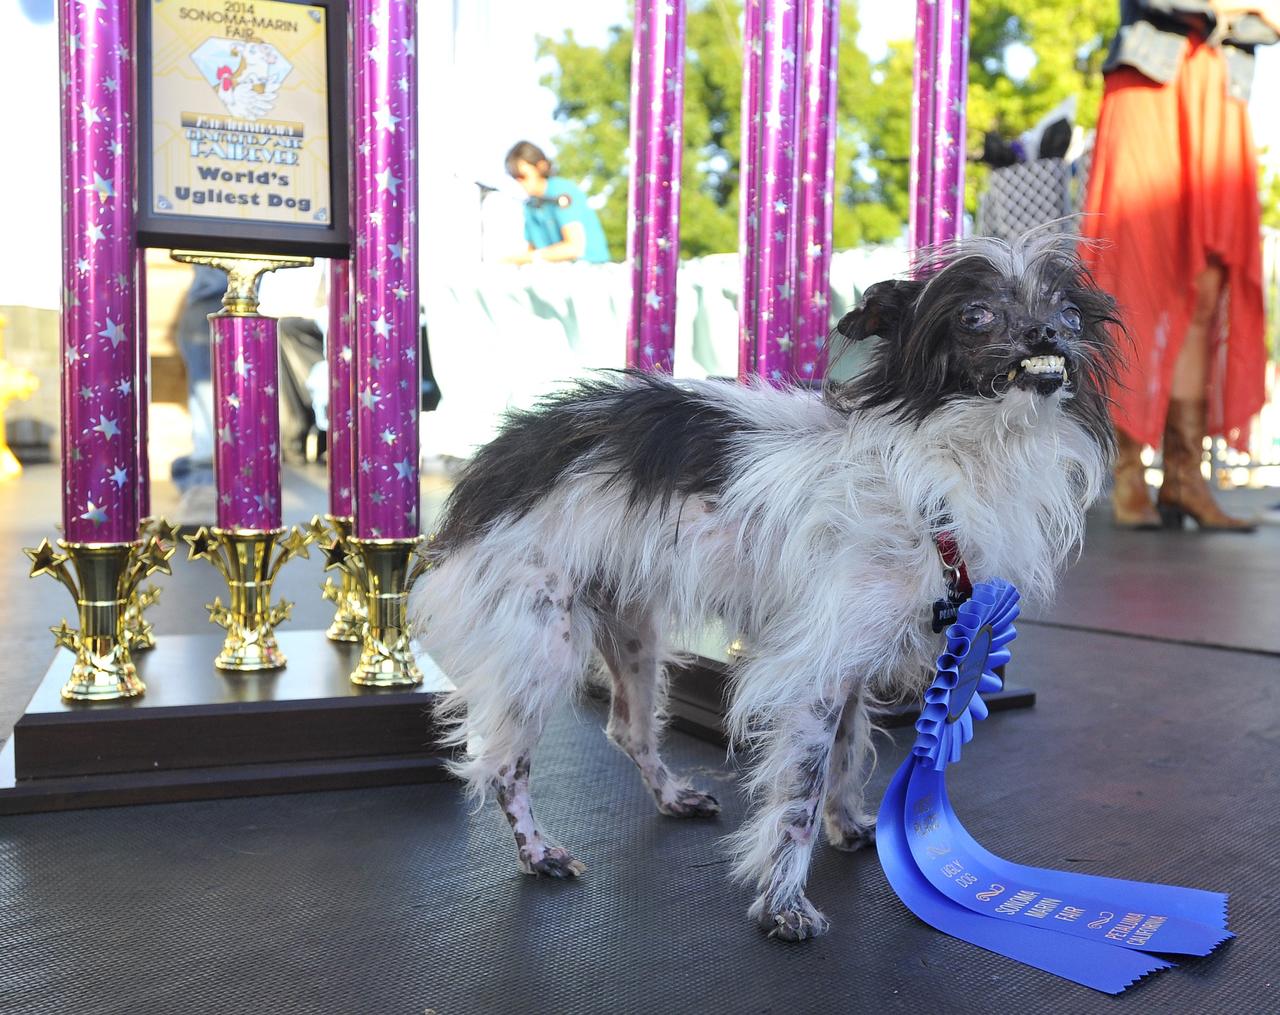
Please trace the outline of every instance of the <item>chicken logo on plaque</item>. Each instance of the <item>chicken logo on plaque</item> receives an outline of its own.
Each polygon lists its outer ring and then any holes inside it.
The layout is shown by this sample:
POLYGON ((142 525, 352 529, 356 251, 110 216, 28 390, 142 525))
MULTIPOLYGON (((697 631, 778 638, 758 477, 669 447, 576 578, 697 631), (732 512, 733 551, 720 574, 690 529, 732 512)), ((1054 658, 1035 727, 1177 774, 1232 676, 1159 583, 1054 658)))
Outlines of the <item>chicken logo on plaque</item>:
POLYGON ((281 85, 292 69, 292 65, 273 44, 215 37, 211 37, 199 46, 190 56, 230 115, 247 120, 254 120, 266 116, 275 106, 281 85))

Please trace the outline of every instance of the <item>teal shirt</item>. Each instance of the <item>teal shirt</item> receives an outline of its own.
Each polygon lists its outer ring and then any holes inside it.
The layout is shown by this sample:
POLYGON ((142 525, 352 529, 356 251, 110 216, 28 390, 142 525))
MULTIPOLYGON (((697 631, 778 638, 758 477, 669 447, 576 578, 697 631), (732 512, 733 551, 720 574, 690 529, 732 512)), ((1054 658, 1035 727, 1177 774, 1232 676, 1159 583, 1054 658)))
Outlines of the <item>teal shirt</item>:
POLYGON ((563 241, 562 229, 565 225, 576 222, 581 224, 585 232, 586 244, 581 260, 592 263, 606 262, 610 260, 607 244, 600 221, 595 211, 588 206, 586 196, 579 186, 564 178, 553 176, 548 179, 545 194, 540 198, 531 198, 524 204, 525 238, 535 248, 539 249, 563 241))

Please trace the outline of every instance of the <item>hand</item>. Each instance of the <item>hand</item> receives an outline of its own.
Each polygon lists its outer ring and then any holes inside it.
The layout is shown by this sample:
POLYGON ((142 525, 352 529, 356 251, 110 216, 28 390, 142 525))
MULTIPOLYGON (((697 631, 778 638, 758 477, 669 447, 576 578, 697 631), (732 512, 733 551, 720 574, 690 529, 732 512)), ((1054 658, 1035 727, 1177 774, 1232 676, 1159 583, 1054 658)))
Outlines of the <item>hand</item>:
POLYGON ((1280 0, 1255 0, 1243 3, 1238 0, 1209 0, 1219 21, 1228 23, 1245 14, 1255 14, 1263 20, 1276 32, 1280 34, 1280 0))
POLYGON ((531 251, 521 251, 500 258, 500 263, 518 265, 522 265, 531 263, 533 259, 531 251))

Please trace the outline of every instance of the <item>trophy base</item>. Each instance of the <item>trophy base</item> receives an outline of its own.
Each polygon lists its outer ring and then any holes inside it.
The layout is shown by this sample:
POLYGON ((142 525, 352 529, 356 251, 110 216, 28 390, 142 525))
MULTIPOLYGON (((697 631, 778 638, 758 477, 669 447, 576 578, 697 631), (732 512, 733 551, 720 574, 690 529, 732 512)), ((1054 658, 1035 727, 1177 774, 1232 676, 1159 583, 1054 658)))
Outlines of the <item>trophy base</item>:
POLYGON ((66 702, 98 702, 122 700, 141 696, 146 689, 133 662, 99 657, 88 657, 83 659, 78 657, 71 667, 70 677, 60 690, 60 697, 66 702))
POLYGON ((357 618, 337 615, 325 633, 327 638, 332 641, 351 643, 359 643, 362 639, 362 622, 357 618))
POLYGON ((253 672, 282 669, 288 660, 280 647, 273 629, 265 625, 256 629, 241 628, 233 622, 233 628, 227 632, 222 649, 213 663, 219 670, 239 672, 253 672))
POLYGON ((408 636, 402 636, 397 642, 390 644, 369 640, 363 646, 360 659, 350 676, 352 683, 366 687, 413 687, 422 682, 424 678, 410 649, 408 636))
MULTIPOLYGON (((708 741, 720 744, 727 744, 726 716, 729 687, 728 671, 731 657, 725 647, 729 640, 721 631, 709 630, 696 644, 687 646, 689 650, 683 664, 670 666, 666 711, 673 728, 708 741)), ((1035 707, 1036 691, 1006 682, 1002 689, 982 696, 990 712, 1035 707)), ((910 700, 891 704, 871 716, 878 727, 885 728, 905 727, 914 724, 920 712, 920 701, 910 700)), ((608 692, 602 688, 601 696, 607 698, 608 692)))
POLYGON ((130 648, 132 652, 146 651, 154 648, 156 643, 152 626, 148 624, 144 627, 129 632, 130 648))
POLYGON ((439 738, 434 716, 435 703, 452 685, 428 655, 415 658, 424 680, 416 686, 385 689, 353 687, 349 677, 360 655, 359 646, 328 641, 323 630, 278 632, 279 645, 291 657, 288 669, 254 673, 220 671, 213 664, 223 632, 165 636, 134 665, 148 686, 146 696, 108 702, 63 700, 60 693, 74 666, 74 655, 60 650, 0 755, 0 815, 110 806, 429 782, 450 778, 445 766, 453 754, 435 746, 439 738))

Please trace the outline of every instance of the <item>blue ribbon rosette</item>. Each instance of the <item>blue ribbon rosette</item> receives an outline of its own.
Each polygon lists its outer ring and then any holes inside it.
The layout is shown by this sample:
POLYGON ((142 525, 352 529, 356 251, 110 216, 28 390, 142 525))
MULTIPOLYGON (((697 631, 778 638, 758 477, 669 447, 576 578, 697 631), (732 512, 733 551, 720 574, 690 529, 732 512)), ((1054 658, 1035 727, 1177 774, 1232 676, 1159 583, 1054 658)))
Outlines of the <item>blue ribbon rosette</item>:
POLYGON ((1226 894, 1015 865, 987 851, 968 834, 954 813, 946 791, 945 768, 959 761, 963 746, 973 739, 975 723, 988 715, 981 695, 1002 687, 995 671, 1010 660, 1020 599, 1015 586, 998 579, 977 585, 945 633, 946 645, 938 658, 934 681, 925 694, 913 750, 891 781, 878 816, 877 851, 889 883, 912 912, 935 929, 1106 993, 1119 993, 1142 976, 1173 965, 1169 955, 1205 955, 1233 935, 1226 928, 1226 894))

